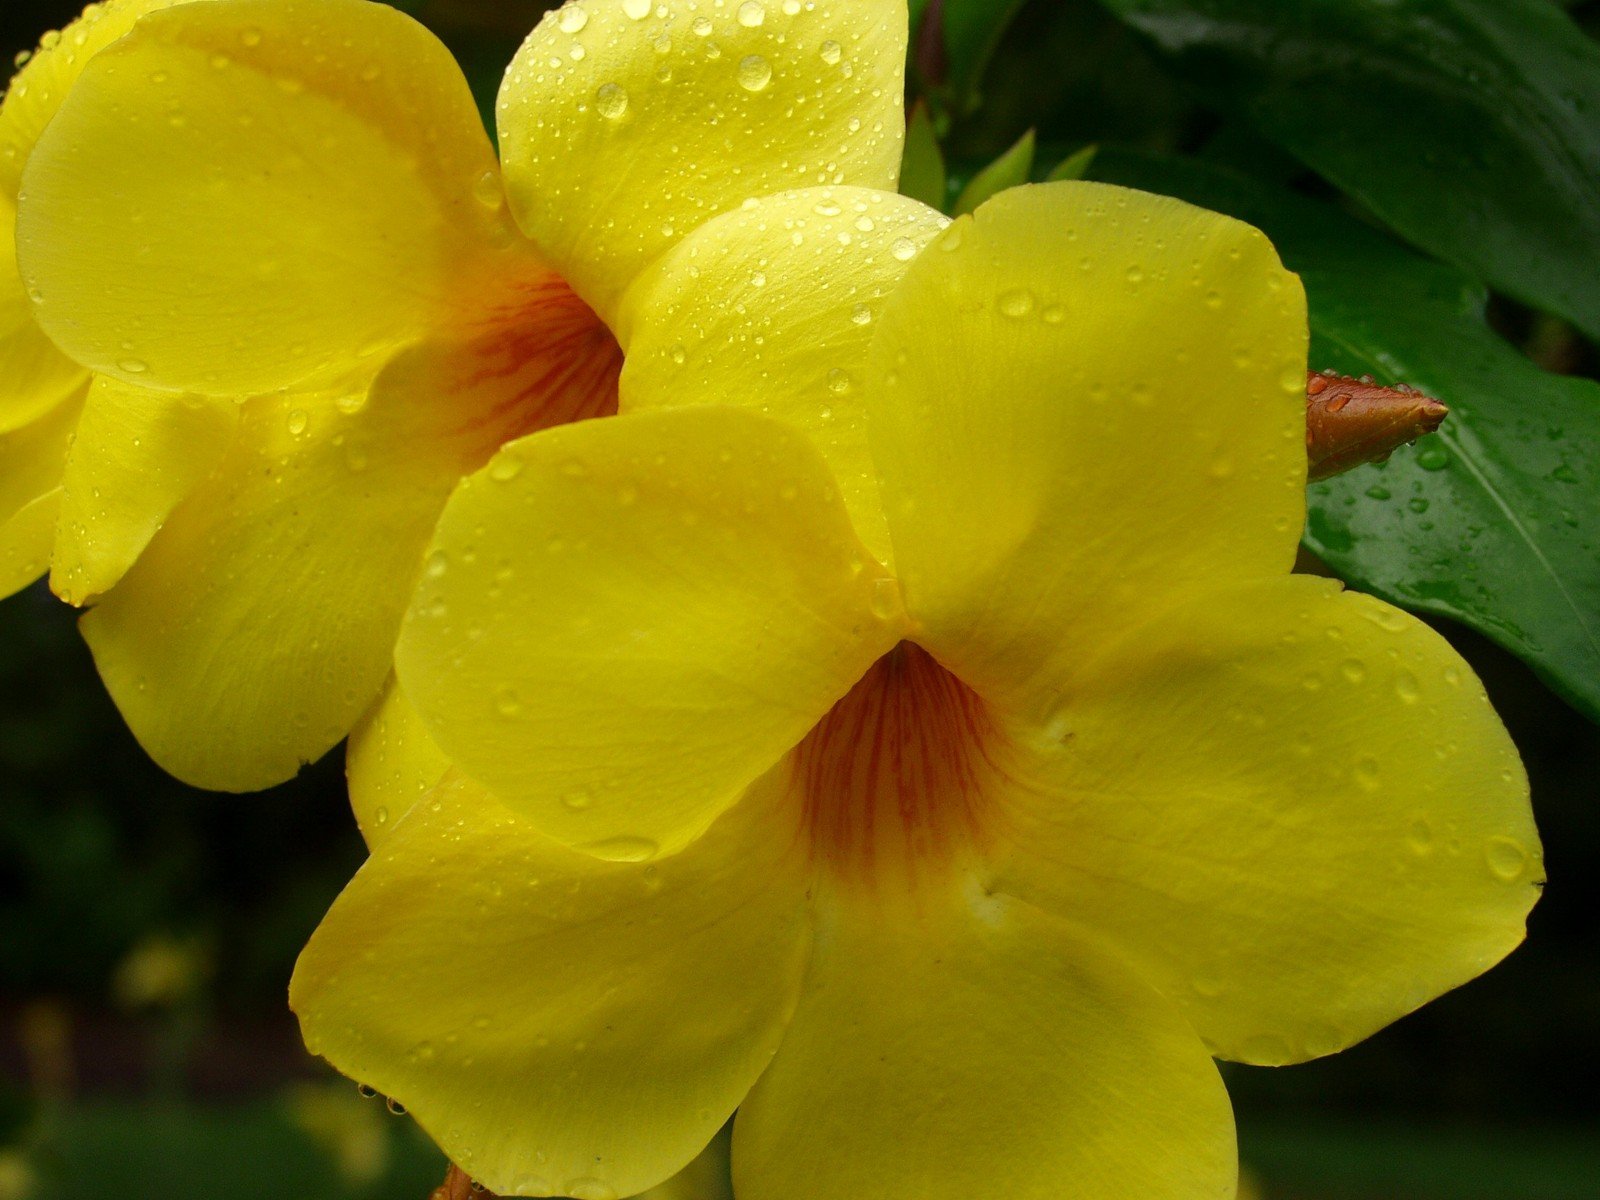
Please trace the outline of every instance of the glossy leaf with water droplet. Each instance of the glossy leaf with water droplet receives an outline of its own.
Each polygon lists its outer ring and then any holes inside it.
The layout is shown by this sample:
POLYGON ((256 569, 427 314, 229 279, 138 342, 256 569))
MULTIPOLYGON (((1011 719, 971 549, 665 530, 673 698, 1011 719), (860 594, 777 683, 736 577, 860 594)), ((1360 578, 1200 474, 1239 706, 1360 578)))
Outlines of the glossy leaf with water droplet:
POLYGON ((1551 0, 1359 0, 1290 4, 1278 0, 1101 0, 1102 5, 1149 35, 1196 83, 1374 212, 1407 239, 1538 308, 1560 314, 1594 337, 1600 336, 1600 49, 1551 0))
POLYGON ((1097 162, 1097 176, 1176 195, 1241 217, 1263 228, 1307 284, 1316 364, 1419 386, 1452 409, 1441 431, 1396 454, 1383 466, 1365 467, 1312 487, 1306 544, 1346 579, 1407 608, 1456 618, 1484 633, 1530 664, 1549 685, 1585 714, 1600 720, 1600 387, 1592 382, 1540 371, 1485 325, 1483 290, 1452 268, 1426 260, 1334 209, 1213 168, 1123 155, 1097 162))

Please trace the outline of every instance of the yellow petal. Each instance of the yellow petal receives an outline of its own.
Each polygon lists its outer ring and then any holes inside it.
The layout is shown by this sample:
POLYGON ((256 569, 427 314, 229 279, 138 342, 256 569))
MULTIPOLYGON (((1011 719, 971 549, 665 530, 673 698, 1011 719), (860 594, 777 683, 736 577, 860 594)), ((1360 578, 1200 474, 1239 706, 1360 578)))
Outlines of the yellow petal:
POLYGON ((686 1165, 711 1139, 769 1061, 789 1017, 808 951, 804 863, 792 841, 768 837, 771 815, 762 796, 741 804, 684 854, 652 864, 604 862, 548 842, 472 784, 449 782, 401 822, 341 896, 301 957, 290 992, 308 1047, 347 1074, 400 1100, 462 1169, 502 1194, 591 1197, 631 1195, 656 1185, 686 1165))
POLYGON ((1158 620, 1084 666, 1069 682, 1029 762, 1020 764, 1007 831, 1013 845, 998 881, 1116 939, 1147 977, 1178 1003, 1218 1055, 1261 1064, 1295 1061, 1337 1051, 1493 965, 1519 943, 1542 878, 1540 848, 1516 751, 1468 667, 1443 640, 1409 615, 1326 581, 1293 577, 1220 591, 1158 620))
POLYGON ((0 520, 0 600, 12 595, 36 581, 47 567, 61 500, 60 488, 32 500, 0 520))
POLYGON ((84 396, 82 391, 23 428, 0 434, 0 597, 8 596, 33 582, 48 568, 61 501, 60 486, 68 449, 84 396))
POLYGON ((191 783, 226 790, 252 790, 281 781, 339 741, 374 700, 391 667, 395 635, 435 521, 452 487, 505 441, 550 423, 615 410, 616 347, 589 315, 541 311, 543 324, 527 324, 512 338, 493 328, 474 340, 426 343, 400 354, 383 369, 368 396, 333 393, 263 396, 243 405, 238 436, 208 479, 181 504, 127 575, 85 619, 83 627, 107 686, 142 745, 168 770, 191 783))
POLYGON ((368 847, 374 849, 421 798, 439 784, 452 764, 428 735, 419 718, 391 674, 379 699, 349 734, 346 763, 349 797, 356 820, 368 847))
POLYGON ((0 195, 0 434, 12 432, 35 421, 82 388, 87 372, 60 353, 35 323, 14 262, 14 210, 9 199, 0 195))
POLYGON ((37 141, 93 56, 129 31, 140 17, 186 0, 109 0, 89 6, 78 20, 47 38, 13 78, 0 106, 0 432, 16 429, 33 421, 80 389, 88 376, 83 368, 63 355, 36 325, 15 261, 16 202, 22 171, 37 141))
POLYGON ((814 188, 781 194, 740 208, 698 228, 646 271, 626 295, 622 327, 628 354, 620 386, 623 411, 709 403, 748 406, 797 426, 808 434, 832 467, 862 540, 877 557, 887 562, 888 540, 866 441, 862 379, 875 316, 921 249, 948 221, 939 212, 891 193, 851 188, 814 188))
POLYGON ((597 311, 610 320, 621 292, 648 263, 700 223, 753 197, 821 183, 895 189, 903 137, 903 79, 908 19, 904 0, 834 0, 826 5, 778 0, 664 0, 573 0, 535 28, 508 70, 497 105, 501 155, 514 211, 522 227, 597 311))
POLYGON ((303 381, 328 382, 448 318, 456 292, 473 287, 492 237, 511 244, 492 152, 466 84, 448 51, 418 23, 385 5, 352 0, 233 0, 186 5, 153 14, 89 64, 29 158, 18 222, 18 258, 43 328, 75 359, 128 381, 208 394, 248 396, 303 381))
POLYGON ((82 16, 55 34, 47 35, 13 78, 0 107, 0 193, 7 201, 16 199, 23 169, 38 139, 73 88, 85 67, 95 55, 129 32, 137 21, 149 14, 189 0, 108 0, 86 6, 82 16))
POLYGON ((1237 1169, 1230 1107, 1214 1065, 1179 1012, 1123 966, 1064 925, 1014 902, 980 895, 969 912, 931 912, 920 927, 907 928, 867 910, 819 925, 814 962, 788 1035, 735 1122, 733 1157, 735 1189, 740 1200, 783 1200, 859 1196, 882 1200, 963 1200, 999 1196, 1012 1200, 1199 1200, 1231 1196, 1237 1169))
POLYGON ((731 1141, 731 1126, 727 1126, 688 1167, 666 1182, 641 1195, 637 1200, 735 1200, 732 1190, 730 1157, 731 1141))
POLYGON ((52 587, 65 601, 82 606, 112 587, 133 564, 176 507, 211 472, 234 436, 238 422, 238 406, 230 400, 177 395, 126 384, 102 375, 90 387, 67 458, 62 509, 52 569, 52 587))
POLYGON ((564 426, 514 443, 451 497, 396 653, 398 676, 437 743, 459 767, 556 839, 607 857, 645 857, 678 849, 698 834, 803 735, 900 634, 891 584, 854 535, 827 466, 799 432, 733 408, 688 408, 564 426))
POLYGON ((1197 588, 1229 579, 1282 573, 1293 561, 1304 505, 1304 374, 1307 331, 1302 289, 1260 233, 1238 222, 1165 198, 1100 185, 1064 183, 1013 189, 948 228, 918 260, 886 304, 872 349, 868 427, 908 609, 925 630, 918 640, 986 697, 1049 681, 1108 637, 1197 588))

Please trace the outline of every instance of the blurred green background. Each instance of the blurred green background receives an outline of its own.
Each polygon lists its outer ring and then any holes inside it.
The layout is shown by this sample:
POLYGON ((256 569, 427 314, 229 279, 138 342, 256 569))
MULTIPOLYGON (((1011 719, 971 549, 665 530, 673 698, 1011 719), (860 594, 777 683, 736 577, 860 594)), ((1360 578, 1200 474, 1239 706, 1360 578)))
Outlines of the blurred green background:
MULTIPOLYGON (((305 1056, 284 1002, 295 952, 364 853, 343 799, 341 755, 334 754, 292 783, 262 795, 232 798, 193 791, 166 777, 141 754, 101 689, 68 610, 39 587, 0 604, 0 1200, 139 1200, 201 1192, 214 1200, 422 1199, 442 1174, 442 1160, 413 1128, 305 1056)), ((1524 753, 1547 851, 1550 883, 1523 947, 1498 969, 1339 1057, 1293 1069, 1229 1069, 1245 1157, 1267 1197, 1294 1200, 1597 1200, 1600 1182, 1600 732, 1546 690, 1521 663, 1470 631, 1440 623, 1482 676, 1524 753)), ((1192 92, 1141 39, 1088 0, 1029 0, 989 64, 976 110, 955 115, 944 143, 958 174, 995 157, 1029 127, 1061 153, 1086 144, 1195 154, 1314 192, 1322 185, 1192 92)), ((511 51, 545 5, 529 0, 416 0, 403 6, 431 24, 456 51, 486 106, 511 51)), ((1571 327, 1497 296, 1490 311, 1497 328, 1545 369, 1595 377, 1600 357, 1571 327)), ((0 51, 21 51, 74 16, 79 5, 55 0, 0 0, 0 51)), ((1565 5, 1589 31, 1600 30, 1600 2, 1565 5)))

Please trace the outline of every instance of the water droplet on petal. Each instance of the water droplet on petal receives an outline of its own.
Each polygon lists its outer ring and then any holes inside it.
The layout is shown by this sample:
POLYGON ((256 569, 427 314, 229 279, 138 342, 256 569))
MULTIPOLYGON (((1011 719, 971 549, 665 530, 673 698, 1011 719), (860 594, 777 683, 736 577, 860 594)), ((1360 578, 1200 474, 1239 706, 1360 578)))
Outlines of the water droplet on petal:
POLYGON ((633 20, 642 20, 648 16, 651 10, 653 0, 623 0, 623 10, 626 16, 633 20))
POLYGON ((750 92, 759 92, 765 89, 772 79, 772 69, 770 64, 762 55, 750 55, 743 58, 738 67, 737 77, 741 87, 750 92))
POLYGON ((564 32, 570 34, 576 34, 580 32, 587 26, 589 18, 588 14, 581 4, 569 3, 560 10, 558 17, 559 28, 564 32))
POLYGON ((738 20, 741 25, 750 28, 760 27, 764 22, 766 17, 765 6, 758 0, 745 0, 738 9, 738 20))
POLYGON ((821 43, 820 52, 823 61, 829 65, 837 65, 842 59, 842 46, 836 41, 828 40, 821 43))
POLYGON ((627 93, 618 83, 608 82, 600 87, 596 94, 596 107, 601 116, 608 120, 616 120, 622 117, 627 111, 629 100, 627 93))
POLYGON ((1354 777, 1358 785, 1366 791, 1376 791, 1380 784, 1380 767, 1376 760, 1364 755, 1355 762, 1353 770, 1354 777))
POLYGON ((1484 848, 1485 858, 1490 870, 1495 877, 1507 883, 1515 882, 1522 878, 1528 866, 1528 853, 1521 843, 1507 836, 1494 836, 1487 840, 1484 848))
POLYGON ((998 305, 1001 314, 1014 319, 1021 319, 1031 315, 1035 306, 1035 299, 1032 293, 1025 289, 1016 289, 1004 293, 999 299, 998 305))

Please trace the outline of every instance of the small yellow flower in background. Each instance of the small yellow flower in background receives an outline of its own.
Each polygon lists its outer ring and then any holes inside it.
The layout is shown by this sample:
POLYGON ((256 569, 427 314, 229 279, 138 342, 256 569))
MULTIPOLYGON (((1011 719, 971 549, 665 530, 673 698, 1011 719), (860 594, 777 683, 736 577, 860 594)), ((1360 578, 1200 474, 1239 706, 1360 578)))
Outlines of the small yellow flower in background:
POLYGON ((368 1102, 344 1085, 333 1083, 312 1084, 306 1083, 291 1088, 286 1099, 289 1113, 295 1124, 332 1159, 341 1180, 350 1188, 363 1189, 373 1185, 389 1167, 390 1153, 389 1122, 385 1110, 368 1102))
POLYGON ((117 1003, 124 1008, 177 1008, 199 1000, 214 971, 213 954, 200 939, 179 939, 167 934, 155 934, 136 943, 118 964, 112 979, 112 994, 117 1003))
MULTIPOLYGON (((399 1098, 462 1167, 500 1193, 607 1200, 651 1187, 688 1163, 735 1110, 732 1169, 739 1200, 1228 1197, 1237 1185, 1233 1119, 1212 1058, 1281 1065, 1335 1052, 1488 968, 1518 944, 1543 872, 1516 751, 1467 666, 1441 638, 1399 610, 1291 570, 1303 516, 1305 319, 1303 292, 1256 230, 1176 202, 1096 185, 1062 184, 1008 192, 942 232, 869 317, 866 354, 846 360, 865 419, 872 487, 840 468, 853 452, 761 414, 761 393, 728 393, 749 407, 690 406, 540 432, 512 444, 458 490, 446 510, 396 654, 407 705, 390 714, 393 747, 424 737, 444 784, 393 820, 302 956, 290 994, 309 1047, 348 1074, 399 1098)), ((686 242, 703 295, 672 294, 670 255, 633 333, 642 410, 653 395, 822 365, 758 304, 742 303, 760 206, 686 242)))
POLYGON ((79 432, 54 571, 55 587, 77 603, 99 598, 82 625, 108 687, 142 744, 171 772, 200 785, 242 791, 284 779, 345 736, 385 688, 396 632, 435 521, 451 489, 511 437, 615 410, 632 281, 703 222, 754 197, 815 185, 893 188, 900 156, 906 17, 904 0, 572 1, 537 27, 512 63, 498 98, 499 162, 459 70, 443 46, 408 16, 364 0, 211 0, 150 13, 92 59, 27 157, 17 218, 18 262, 39 324, 71 358, 105 377, 99 433, 79 432), (184 481, 147 507, 127 487, 148 472, 184 481), (206 436, 168 436, 183 421, 203 426, 206 436))

